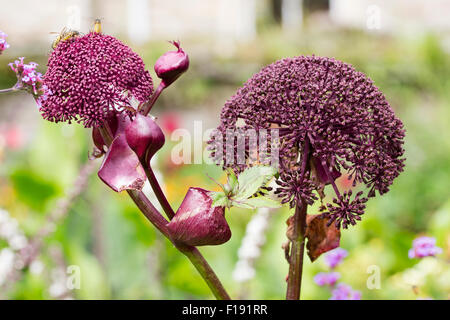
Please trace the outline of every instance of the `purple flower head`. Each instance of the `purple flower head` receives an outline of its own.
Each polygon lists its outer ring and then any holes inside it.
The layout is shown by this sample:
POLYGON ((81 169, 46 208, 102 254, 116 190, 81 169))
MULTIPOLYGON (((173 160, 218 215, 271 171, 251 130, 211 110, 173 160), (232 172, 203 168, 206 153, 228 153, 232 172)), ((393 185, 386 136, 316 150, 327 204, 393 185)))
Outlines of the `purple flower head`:
POLYGON ((415 258, 421 258, 429 256, 435 256, 441 253, 442 253, 442 249, 436 246, 436 239, 432 237, 429 237, 423 236, 416 238, 413 242, 413 247, 409 250, 408 255, 410 259, 415 258))
POLYGON ((13 62, 8 64, 13 72, 15 73, 17 78, 17 82, 14 87, 15 89, 20 90, 24 90, 29 92, 39 101, 40 101, 39 97, 43 95, 46 91, 46 88, 43 84, 42 74, 36 71, 37 63, 33 62, 26 64, 24 62, 25 57, 21 57, 13 62))
POLYGON ((264 68, 247 81, 225 104, 221 113, 221 122, 209 141, 213 159, 224 167, 231 167, 240 173, 249 165, 254 154, 251 149, 250 139, 245 138, 244 151, 245 161, 236 161, 239 150, 239 138, 229 140, 224 138, 229 131, 239 133, 254 130, 261 139, 262 132, 277 130, 279 139, 274 142, 269 132, 267 140, 268 152, 277 146, 278 152, 279 186, 277 192, 284 203, 288 202, 292 205, 302 200, 310 204, 314 200, 313 191, 324 198, 324 185, 331 184, 335 196, 334 201, 322 207, 324 215, 328 215, 338 227, 353 224, 364 211, 366 198, 386 193, 396 177, 404 170, 403 141, 405 134, 402 122, 398 119, 384 96, 368 77, 348 64, 330 58, 311 56, 300 56, 280 60, 264 68), (344 172, 353 180, 353 188, 357 183, 366 185, 367 194, 358 193, 354 199, 350 193, 342 193, 334 181, 344 172))
POLYGON ((71 38, 59 43, 52 53, 48 62, 48 69, 44 77, 44 83, 50 91, 46 100, 42 101, 40 109, 43 117, 47 120, 55 122, 75 120, 82 123, 87 127, 98 127, 113 114, 126 112, 134 113, 133 101, 145 102, 149 98, 153 91, 152 79, 141 58, 127 46, 112 36, 92 32, 86 35, 71 38))
POLYGON ((353 290, 351 286, 348 285, 343 283, 339 283, 336 288, 332 291, 332 295, 330 299, 331 300, 361 300, 362 296, 361 297, 361 292, 356 290, 353 290))
POLYGON ((180 46, 180 41, 173 41, 171 43, 179 50, 175 51, 169 51, 163 54, 156 62, 154 68, 157 75, 163 82, 166 87, 175 81, 178 77, 188 69, 189 65, 189 57, 183 50, 180 46))
POLYGON ((337 248, 333 250, 328 252, 325 257, 325 261, 329 268, 333 269, 341 263, 346 256, 347 258, 348 253, 345 249, 339 248, 337 248))
POLYGON ((1 31, 0 32, 0 55, 1 55, 3 51, 10 47, 10 46, 6 41, 7 34, 1 31))
POLYGON ((322 286, 333 286, 337 281, 340 277, 340 274, 337 272, 331 272, 329 273, 319 273, 314 277, 314 281, 317 285, 322 286))

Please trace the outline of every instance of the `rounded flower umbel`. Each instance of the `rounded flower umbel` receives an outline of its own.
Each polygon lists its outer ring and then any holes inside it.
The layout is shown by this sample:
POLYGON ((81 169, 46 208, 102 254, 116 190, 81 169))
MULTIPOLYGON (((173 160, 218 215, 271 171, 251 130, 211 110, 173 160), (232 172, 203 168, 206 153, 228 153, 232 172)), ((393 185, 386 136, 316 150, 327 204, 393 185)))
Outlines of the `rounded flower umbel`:
POLYGON ((127 46, 112 36, 99 33, 92 32, 83 36, 73 37, 59 43, 51 55, 48 64, 48 69, 44 77, 44 83, 50 92, 47 97, 42 103, 40 110, 44 119, 55 122, 66 121, 70 122, 75 120, 82 123, 87 127, 98 127, 113 114, 120 113, 135 113, 136 109, 133 101, 142 102, 147 101, 153 92, 153 85, 151 77, 140 57, 127 46))
POLYGON ((336 227, 354 225, 364 211, 366 198, 386 193, 393 181, 403 170, 404 164, 403 151, 403 141, 405 134, 402 123, 395 115, 385 97, 367 76, 357 71, 350 65, 331 58, 311 56, 301 56, 280 60, 264 68, 247 81, 232 98, 226 102, 221 114, 221 122, 209 143, 213 151, 212 155, 216 162, 240 172, 248 165, 252 153, 246 144, 246 163, 230 162, 229 154, 237 154, 239 138, 231 141, 220 141, 220 137, 225 137, 227 131, 238 132, 249 130, 278 130, 279 135, 278 162, 280 177, 276 191, 284 203, 289 202, 292 206, 302 200, 310 205, 317 197, 313 194, 314 190, 325 203, 322 213, 335 223, 336 227), (345 171, 353 182, 353 188, 358 184, 364 184, 367 189, 366 196, 359 192, 353 197, 351 192, 342 193, 334 181, 345 171), (335 197, 325 198, 324 186, 331 185, 335 197))

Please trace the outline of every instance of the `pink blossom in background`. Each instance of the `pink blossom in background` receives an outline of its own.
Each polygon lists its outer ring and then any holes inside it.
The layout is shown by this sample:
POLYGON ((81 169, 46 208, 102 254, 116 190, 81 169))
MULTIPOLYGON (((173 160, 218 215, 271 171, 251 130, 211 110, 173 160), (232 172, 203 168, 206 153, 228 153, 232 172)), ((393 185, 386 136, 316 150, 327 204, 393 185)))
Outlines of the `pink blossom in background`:
POLYGON ((337 287, 332 291, 332 295, 330 299, 331 300, 361 300, 361 292, 356 290, 353 290, 352 287, 346 284, 341 283, 337 285, 337 287))
POLYGON ((342 261, 348 254, 348 252, 344 249, 340 248, 336 248, 326 254, 325 259, 326 264, 332 269, 333 269, 342 262, 342 261))
POLYGON ((408 255, 410 259, 417 258, 421 258, 429 256, 435 256, 441 253, 442 253, 442 249, 436 246, 436 239, 432 237, 431 237, 424 236, 416 238, 413 242, 413 247, 409 250, 408 255))
POLYGON ((325 286, 325 285, 329 286, 333 286, 337 281, 340 277, 340 275, 338 272, 334 272, 326 273, 320 272, 322 273, 318 273, 314 278, 314 282, 318 285, 321 286, 325 286))
POLYGON ((6 49, 10 47, 10 46, 6 41, 7 34, 1 31, 0 32, 0 55, 6 49))

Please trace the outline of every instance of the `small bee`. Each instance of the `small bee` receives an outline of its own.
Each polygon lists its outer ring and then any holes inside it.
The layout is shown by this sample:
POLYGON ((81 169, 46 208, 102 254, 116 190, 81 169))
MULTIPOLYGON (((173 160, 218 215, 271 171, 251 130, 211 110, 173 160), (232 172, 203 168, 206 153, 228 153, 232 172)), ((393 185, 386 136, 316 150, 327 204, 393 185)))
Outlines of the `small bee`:
POLYGON ((103 32, 101 30, 101 19, 97 19, 99 18, 95 19, 94 24, 93 32, 94 31, 95 33, 99 33, 103 32))
POLYGON ((60 42, 65 41, 71 38, 76 37, 80 35, 80 32, 73 30, 65 28, 63 28, 62 31, 61 31, 53 42, 52 44, 52 48, 55 49, 60 42))

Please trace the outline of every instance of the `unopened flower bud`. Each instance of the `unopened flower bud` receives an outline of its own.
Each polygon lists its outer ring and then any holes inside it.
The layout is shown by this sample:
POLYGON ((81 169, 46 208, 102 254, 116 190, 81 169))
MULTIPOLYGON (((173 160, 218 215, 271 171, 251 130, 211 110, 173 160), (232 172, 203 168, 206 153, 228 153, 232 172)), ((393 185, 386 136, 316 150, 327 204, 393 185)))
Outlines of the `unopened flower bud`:
POLYGON ((183 73, 188 69, 189 65, 189 59, 187 54, 183 50, 180 46, 180 41, 174 41, 170 43, 172 43, 177 47, 178 51, 169 51, 163 54, 156 62, 154 68, 157 75, 162 80, 163 84, 167 87, 172 83, 183 73))
POLYGON ((169 231, 173 241, 193 246, 212 245, 218 245, 227 242, 231 236, 231 231, 225 218, 224 213, 224 207, 212 207, 212 200, 208 191, 200 188, 190 188, 187 193, 175 216, 168 225, 169 231))
POLYGON ((143 115, 138 112, 133 121, 126 127, 125 132, 126 139, 128 144, 141 160, 149 161, 158 150, 164 145, 165 141, 164 134, 161 129, 152 118, 143 115))

